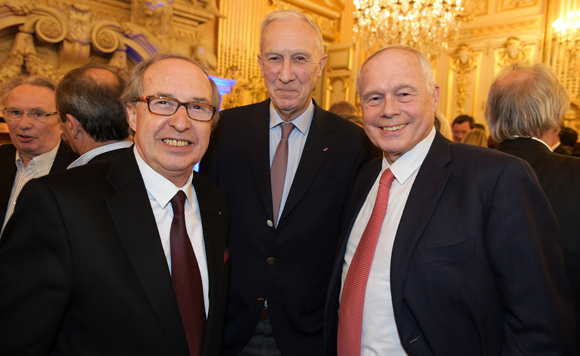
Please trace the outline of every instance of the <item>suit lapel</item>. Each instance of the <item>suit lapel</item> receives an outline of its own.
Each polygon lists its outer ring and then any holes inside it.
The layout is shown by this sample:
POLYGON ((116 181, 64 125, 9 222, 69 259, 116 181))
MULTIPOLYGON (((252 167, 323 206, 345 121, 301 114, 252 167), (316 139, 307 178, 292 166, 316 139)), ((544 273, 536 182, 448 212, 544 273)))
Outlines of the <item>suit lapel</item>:
POLYGON ((308 135, 298 167, 281 216, 282 221, 300 201, 308 189, 322 164, 332 149, 335 143, 332 139, 330 134, 332 129, 328 121, 326 112, 314 103, 315 107, 313 118, 308 135))
POLYGON ((270 172, 269 132, 269 120, 270 114, 269 112, 270 100, 266 100, 256 106, 254 111, 249 115, 247 120, 249 124, 245 127, 247 131, 243 134, 252 173, 255 181, 256 187, 265 209, 272 219, 273 210, 271 189, 270 172))
POLYGON ((402 307, 403 290, 415 246, 432 215, 451 173, 451 169, 445 167, 451 160, 449 142, 438 133, 419 171, 408 198, 400 221, 393 248, 391 266, 391 291, 396 319, 400 319, 402 307))
POLYGON ((107 179, 116 191, 106 200, 120 238, 143 289, 167 337, 173 346, 177 354, 187 354, 187 343, 166 259, 164 254, 155 220, 150 204, 144 183, 135 160, 133 150, 129 150, 113 161, 107 179))

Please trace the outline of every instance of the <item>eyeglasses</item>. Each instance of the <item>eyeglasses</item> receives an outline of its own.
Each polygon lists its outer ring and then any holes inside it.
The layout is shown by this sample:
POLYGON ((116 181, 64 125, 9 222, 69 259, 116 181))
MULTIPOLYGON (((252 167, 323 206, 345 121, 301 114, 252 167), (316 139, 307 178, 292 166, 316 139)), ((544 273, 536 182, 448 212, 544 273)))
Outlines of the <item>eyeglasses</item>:
POLYGON ((58 114, 58 112, 52 112, 46 113, 45 111, 36 109, 37 110, 23 111, 18 109, 10 108, 11 109, 5 108, 2 112, 6 120, 15 121, 20 120, 25 114, 31 119, 38 121, 46 121, 50 116, 58 114))
POLYGON ((154 114, 166 116, 170 116, 175 114, 181 106, 185 107, 188 115, 191 119, 204 122, 211 121, 217 109, 210 105, 193 101, 189 102, 181 102, 173 98, 156 95, 152 95, 150 96, 146 96, 135 98, 132 102, 147 101, 149 111, 154 114))

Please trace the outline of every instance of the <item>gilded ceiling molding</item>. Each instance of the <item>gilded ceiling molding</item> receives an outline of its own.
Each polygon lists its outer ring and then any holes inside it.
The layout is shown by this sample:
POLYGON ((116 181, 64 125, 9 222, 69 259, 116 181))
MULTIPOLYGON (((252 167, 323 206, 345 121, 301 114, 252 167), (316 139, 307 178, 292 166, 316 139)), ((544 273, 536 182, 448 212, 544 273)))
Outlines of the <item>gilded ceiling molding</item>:
POLYGON ((509 23, 476 28, 460 29, 459 39, 464 40, 492 36, 503 33, 511 33, 529 30, 536 30, 541 28, 542 22, 541 16, 536 18, 521 21, 509 23))
POLYGON ((500 12, 518 9, 520 9, 524 7, 528 7, 537 5, 537 0, 499 0, 498 3, 498 13, 500 12))

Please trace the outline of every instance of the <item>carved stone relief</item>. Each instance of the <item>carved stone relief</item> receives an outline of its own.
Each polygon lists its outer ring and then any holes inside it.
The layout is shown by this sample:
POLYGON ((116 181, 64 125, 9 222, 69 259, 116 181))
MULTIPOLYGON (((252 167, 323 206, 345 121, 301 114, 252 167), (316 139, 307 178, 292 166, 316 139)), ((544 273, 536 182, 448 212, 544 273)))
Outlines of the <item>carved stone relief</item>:
POLYGON ((500 51, 500 55, 497 64, 500 68, 518 61, 528 61, 530 57, 527 54, 525 50, 525 43, 516 37, 509 37, 506 41, 503 46, 503 51, 500 51))
MULTIPOLYGON (((71 2, 57 1, 48 6, 39 1, 9 0, 0 4, 0 35, 5 36, 14 36, 10 49, 0 47, 0 51, 10 51, 0 65, 0 83, 15 76, 39 74, 58 80, 71 69, 93 61, 105 62, 117 68, 120 73, 127 73, 133 64, 161 50, 177 51, 200 60, 215 75, 217 64, 217 58, 208 47, 196 39, 195 29, 200 25, 221 15, 215 5, 215 0, 187 2, 183 0, 176 4, 172 4, 172 0, 151 1, 147 0, 132 0, 129 8, 124 0, 106 0, 101 3, 91 2, 87 0, 71 2), (189 32, 187 41, 173 29, 174 18, 182 25, 189 24, 189 32), (119 13, 112 15, 111 9, 107 9, 111 4, 117 7, 119 13), (174 5, 183 10, 179 15, 173 13, 174 5)), ((4 46, 11 42, 1 37, 0 42, 4 46)))
POLYGON ((458 114, 464 114, 466 104, 469 93, 470 81, 470 74, 476 69, 478 64, 474 57, 472 48, 466 44, 459 44, 455 52, 451 57, 452 64, 451 68, 455 73, 455 82, 454 84, 457 89, 456 99, 458 114))

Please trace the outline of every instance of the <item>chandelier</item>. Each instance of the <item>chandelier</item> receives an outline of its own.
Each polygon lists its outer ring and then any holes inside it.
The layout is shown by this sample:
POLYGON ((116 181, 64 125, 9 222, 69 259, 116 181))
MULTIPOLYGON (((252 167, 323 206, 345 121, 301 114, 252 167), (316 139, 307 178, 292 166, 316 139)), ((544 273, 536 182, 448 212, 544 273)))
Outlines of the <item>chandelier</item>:
POLYGON ((457 33, 459 25, 463 22, 473 19, 473 15, 468 15, 462 6, 462 0, 397 0, 355 0, 355 22, 354 31, 364 45, 365 49, 380 48, 392 44, 402 44, 410 46, 427 53, 435 53, 441 46, 446 47, 450 36, 457 33))

